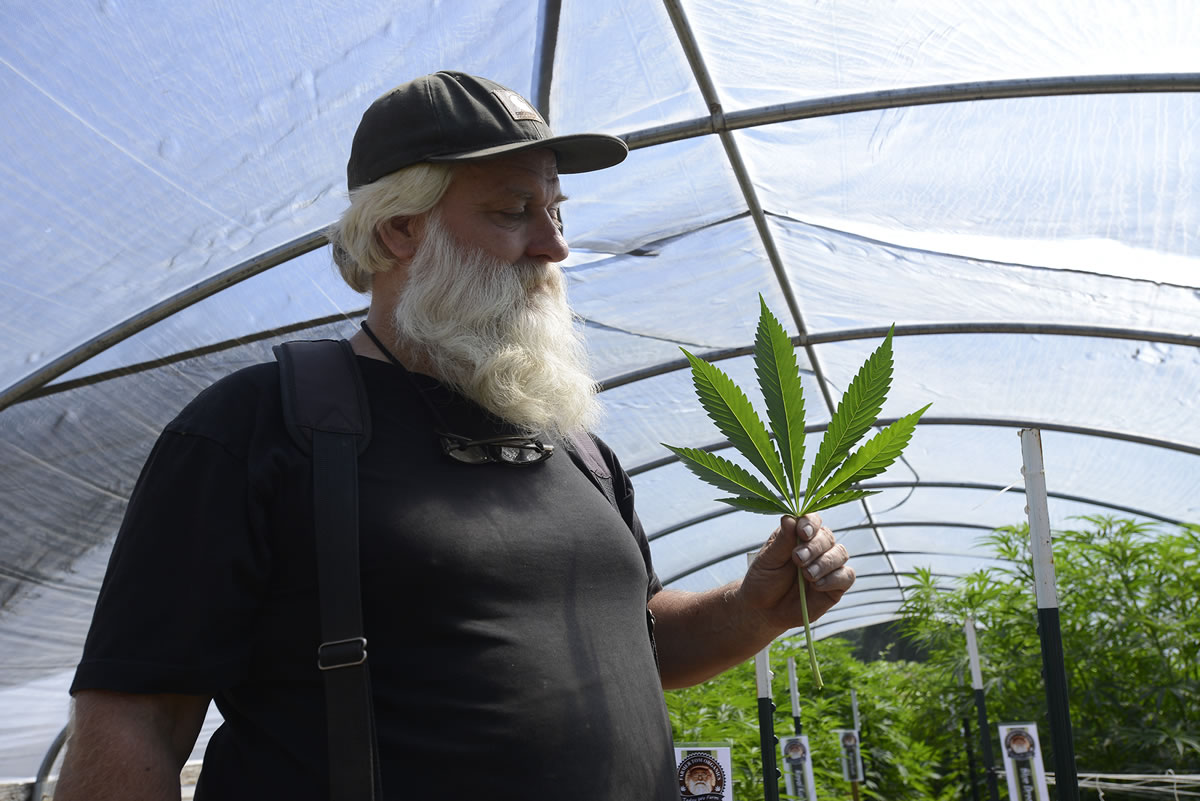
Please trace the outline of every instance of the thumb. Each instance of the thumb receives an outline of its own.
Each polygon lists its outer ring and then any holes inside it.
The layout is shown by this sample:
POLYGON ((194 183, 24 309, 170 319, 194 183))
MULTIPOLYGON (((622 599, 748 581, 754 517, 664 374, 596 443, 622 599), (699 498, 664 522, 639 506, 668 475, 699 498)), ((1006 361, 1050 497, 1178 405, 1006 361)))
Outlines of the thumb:
POLYGON ((787 515, 781 517, 779 527, 774 531, 757 556, 755 562, 765 568, 780 568, 790 564, 795 549, 812 538, 822 526, 819 515, 811 514, 800 518, 787 515))

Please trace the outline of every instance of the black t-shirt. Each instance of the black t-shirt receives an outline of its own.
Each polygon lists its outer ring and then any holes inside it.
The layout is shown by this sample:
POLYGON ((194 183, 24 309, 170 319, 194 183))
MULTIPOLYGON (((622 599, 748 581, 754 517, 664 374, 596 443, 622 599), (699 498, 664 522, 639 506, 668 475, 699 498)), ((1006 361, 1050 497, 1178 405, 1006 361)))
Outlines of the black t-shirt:
MULTIPOLYGON (((390 364, 359 357, 372 415, 372 441, 358 462, 363 606, 385 794, 388 798, 677 799, 670 728, 646 623, 646 599, 661 587, 649 563, 649 548, 633 510, 630 482, 608 449, 621 515, 564 452, 532 466, 460 464, 443 455, 422 391, 454 433, 476 438, 504 432, 481 409, 426 377, 406 374, 390 364)), ((240 371, 205 390, 166 428, 143 469, 116 543, 72 692, 85 689, 212 695, 225 720, 208 745, 197 799, 326 798, 328 782, 323 691, 315 653, 320 642, 309 460, 290 442, 281 418, 277 365, 263 364, 240 371)))

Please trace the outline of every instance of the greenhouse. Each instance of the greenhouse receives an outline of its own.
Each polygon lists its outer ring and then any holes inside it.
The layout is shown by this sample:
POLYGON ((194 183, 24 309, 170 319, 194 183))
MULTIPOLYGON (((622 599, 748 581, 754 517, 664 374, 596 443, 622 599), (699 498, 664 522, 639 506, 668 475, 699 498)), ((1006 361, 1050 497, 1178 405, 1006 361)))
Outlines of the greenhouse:
MULTIPOLYGON (((858 579, 840 603, 813 626, 818 639, 896 620, 920 568, 946 587, 996 559, 981 542, 993 530, 1027 521, 1020 430, 1040 430, 1051 526, 1062 529, 1080 516, 1117 516, 1170 528, 1200 520, 1200 14, 1190 2, 802 2, 790 0, 453 0, 403 3, 264 0, 250 3, 11 0, 0 9, 4 271, 0 374, 0 783, 33 778, 68 719, 68 692, 126 500, 160 431, 200 389, 244 366, 270 360, 275 343, 352 335, 366 314, 367 298, 348 289, 333 266, 324 231, 346 207, 345 159, 364 108, 393 85, 444 68, 490 77, 529 98, 557 133, 602 132, 623 138, 631 152, 616 168, 562 177, 569 300, 584 334, 606 414, 597 429, 631 475, 657 573, 667 587, 701 591, 737 579, 776 521, 723 505, 662 443, 733 454, 697 400, 681 347, 716 364, 743 387, 755 387, 753 354, 761 297, 793 338, 815 440, 860 366, 894 325, 895 374, 880 425, 930 404, 901 460, 861 486, 879 494, 822 513, 850 554, 858 579)), ((220 721, 213 711, 193 756, 220 721)))

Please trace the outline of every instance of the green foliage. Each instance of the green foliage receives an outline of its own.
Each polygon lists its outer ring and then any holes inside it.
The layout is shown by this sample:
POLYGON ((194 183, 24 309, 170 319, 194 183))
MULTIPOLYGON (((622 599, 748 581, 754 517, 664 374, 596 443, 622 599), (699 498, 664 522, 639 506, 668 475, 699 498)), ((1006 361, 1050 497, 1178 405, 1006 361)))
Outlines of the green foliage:
MULTIPOLYGON (((849 798, 851 788, 842 778, 839 760, 840 746, 832 730, 853 727, 850 688, 857 690, 863 739, 866 782, 860 786, 861 798, 894 801, 947 801, 961 798, 961 793, 938 789, 965 772, 965 762, 947 776, 936 768, 937 754, 923 742, 923 734, 914 728, 913 695, 929 703, 925 690, 935 679, 926 666, 908 662, 877 662, 866 664, 854 660, 852 644, 836 637, 816 643, 816 649, 834 689, 802 698, 802 725, 810 740, 818 799, 849 798)), ((757 702, 753 660, 703 684, 666 693, 676 742, 732 740, 734 799, 745 801, 763 798, 761 751, 757 720, 757 702)), ((793 732, 786 668, 788 656, 803 658, 803 641, 785 638, 771 645, 771 662, 777 678, 772 683, 776 705, 775 732, 782 739, 793 732)))
MULTIPOLYGON (((850 451, 876 423, 892 379, 892 331, 858 371, 834 413, 817 452, 803 496, 800 492, 805 451, 804 397, 801 379, 791 339, 760 296, 761 313, 755 339, 755 367, 770 422, 770 432, 744 393, 723 371, 683 349, 692 369, 693 385, 703 408, 732 446, 770 483, 769 487, 735 462, 695 448, 668 447, 696 476, 733 496, 717 500, 747 512, 800 516, 864 498, 877 493, 852 488, 852 483, 879 475, 901 455, 926 407, 890 424, 854 453, 850 451)), ((804 628, 809 645, 809 660, 817 689, 824 685, 812 649, 807 606, 801 593, 804 628)))
MULTIPOLYGON (((999 564, 972 574, 953 588, 942 587, 930 570, 919 570, 899 627, 925 661, 856 661, 852 642, 834 637, 814 644, 832 687, 803 698, 802 722, 812 747, 819 798, 848 798, 850 789, 841 777, 833 729, 852 726, 849 689, 858 691, 867 782, 860 795, 873 799, 959 799, 970 796, 962 726, 969 719, 978 770, 980 752, 962 623, 968 615, 977 619, 994 754, 999 754, 998 722, 1033 720, 1039 724, 1047 769, 1054 770, 1053 742, 1047 718, 1031 561, 1026 527, 998 529, 988 540, 999 564)), ((1085 518, 1080 529, 1054 533, 1054 550, 1075 748, 1079 772, 1128 773, 1200 773, 1200 527, 1161 529, 1105 518, 1085 518)), ((763 798, 753 662, 748 662, 703 685, 666 694, 677 741, 733 740, 735 799, 763 798)), ((777 737, 792 733, 785 660, 802 652, 801 641, 786 638, 771 646, 777 737)), ((1134 798, 1107 789, 1106 799, 1134 798)))
MULTIPOLYGON (((1079 772, 1190 773, 1200 771, 1200 574, 1200 529, 1192 527, 1163 531, 1124 520, 1085 518, 1087 529, 1055 532, 1053 540, 1062 632, 1076 760, 1079 772)), ((940 752, 949 755, 957 745, 952 736, 938 736, 936 723, 949 708, 974 717, 962 624, 967 616, 976 618, 993 747, 999 749, 995 723, 1031 719, 1039 724, 1047 768, 1053 770, 1053 746, 1047 716, 1027 526, 998 529, 988 540, 1002 564, 970 575, 954 590, 942 589, 931 572, 922 570, 904 608, 904 632, 927 652, 945 697, 954 701, 930 708, 920 727, 931 733, 940 752)), ((1106 798, 1122 797, 1106 790, 1106 798)))

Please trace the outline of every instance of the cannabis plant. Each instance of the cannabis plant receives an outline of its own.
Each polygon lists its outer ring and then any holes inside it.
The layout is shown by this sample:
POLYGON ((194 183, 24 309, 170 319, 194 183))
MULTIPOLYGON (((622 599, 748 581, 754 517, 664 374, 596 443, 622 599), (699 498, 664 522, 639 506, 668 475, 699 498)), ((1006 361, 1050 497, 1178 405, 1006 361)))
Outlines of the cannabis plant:
MULTIPOLYGON (((770 425, 769 432, 742 390, 723 371, 683 349, 692 369, 693 383, 702 406, 726 438, 765 479, 766 483, 738 464, 705 450, 667 446, 698 477, 733 496, 717 499, 743 511, 801 516, 877 494, 856 488, 854 483, 879 475, 900 456, 927 406, 890 424, 851 454, 851 450, 876 422, 891 383, 893 364, 891 349, 892 330, 859 370, 837 407, 821 441, 806 482, 802 481, 805 452, 804 397, 794 349, 784 328, 770 312, 760 294, 761 312, 755 339, 755 366, 770 425)), ((810 663, 817 688, 824 686, 813 650, 803 575, 798 575, 801 605, 810 663)))

